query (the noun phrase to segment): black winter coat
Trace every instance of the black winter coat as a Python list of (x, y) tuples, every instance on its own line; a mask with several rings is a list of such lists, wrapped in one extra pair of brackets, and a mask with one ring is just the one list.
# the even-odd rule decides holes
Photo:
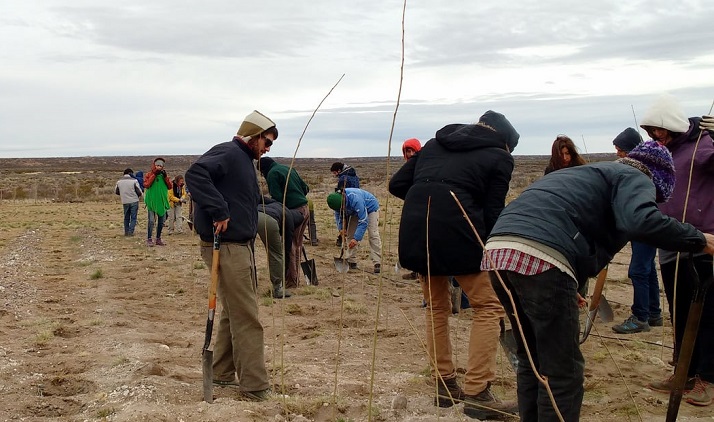
[(505, 199), (514, 165), (514, 161), (510, 153), (517, 141), (517, 133), (512, 137), (513, 143), (507, 148), (508, 137), (497, 133), (492, 129), (476, 124), (452, 124), (440, 129), (434, 138), (427, 142), (418, 154), (406, 162), (403, 167), (394, 174), (389, 184), (390, 193), (405, 200), (399, 230), (399, 261), (404, 268), (423, 274), (427, 274), (427, 225), (430, 262), (429, 272), (433, 275), (461, 275), (479, 272), (482, 250), (476, 236), (449, 191), (453, 190), (484, 242), (505, 205)]
[(657, 208), (655, 187), (650, 178), (635, 168), (619, 162), (601, 162), (554, 171), (533, 183), (505, 208), (492, 231), (490, 236), (509, 235), (529, 239), (548, 246), (562, 253), (575, 271), (576, 278), (580, 284), (589, 277), (594, 277), (628, 241), (634, 240), (665, 249), (684, 251), (701, 251), (707, 243), (703, 234), (690, 225), (681, 223), (661, 213)]
[(246, 143), (236, 137), (232, 141), (219, 144), (214, 146), (191, 165), (185, 175), (186, 183), (196, 204), (194, 219), (194, 223), (201, 240), (213, 242), (213, 222), (230, 218), (227, 229), (222, 235), (222, 240), (229, 242), (248, 242), (253, 240), (257, 233), (257, 205), (260, 200), (260, 194), (253, 159), (253, 153)]

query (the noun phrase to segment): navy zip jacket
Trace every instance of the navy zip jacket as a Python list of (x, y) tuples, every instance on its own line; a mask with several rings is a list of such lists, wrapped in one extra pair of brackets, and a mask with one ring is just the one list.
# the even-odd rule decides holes
[(704, 235), (690, 224), (683, 224), (661, 213), (656, 204), (656, 191), (653, 183), (649, 177), (634, 167), (618, 162), (600, 162), (592, 164), (558, 170), (545, 176), (532, 184), (503, 210), (491, 232), (491, 236), (515, 236), (531, 240), (550, 247), (562, 253), (573, 268), (578, 282), (582, 283), (589, 277), (593, 277), (610, 262), (613, 257), (628, 241), (633, 240), (670, 250), (699, 252), (707, 245)]
[(246, 143), (235, 136), (232, 141), (215, 145), (190, 166), (185, 175), (186, 183), (197, 206), (195, 210), (194, 223), (197, 232), (203, 241), (213, 242), (213, 222), (230, 218), (227, 229), (221, 236), (224, 242), (248, 242), (253, 240), (257, 233), (257, 205), (260, 201), (260, 194), (253, 159), (253, 152)]

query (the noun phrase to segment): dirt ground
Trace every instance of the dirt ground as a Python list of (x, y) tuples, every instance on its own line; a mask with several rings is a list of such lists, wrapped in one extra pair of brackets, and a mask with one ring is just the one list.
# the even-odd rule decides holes
[[(199, 257), (197, 236), (188, 233), (165, 236), (167, 247), (145, 247), (146, 213), (141, 207), (136, 237), (123, 237), (119, 197), (95, 191), (99, 198), (77, 202), (51, 202), (40, 199), (0, 200), (0, 421), (229, 421), (394, 421), (471, 420), (463, 415), (461, 405), (442, 410), (432, 405), (433, 385), (429, 382), (427, 357), (423, 346), (424, 316), (419, 285), (395, 273), (397, 234), (401, 201), (387, 195), (382, 165), (359, 167), (365, 189), (375, 192), (382, 203), (383, 274), (359, 270), (339, 275), (332, 266), (337, 253), (335, 224), (323, 200), (334, 183), (323, 163), (318, 171), (303, 163), (316, 211), (320, 245), (306, 246), (309, 257), (316, 260), (319, 285), (298, 287), (288, 300), (271, 300), (265, 252), (257, 242), (261, 316), (265, 329), (266, 357), (276, 395), (264, 404), (246, 401), (232, 388), (214, 388), (215, 404), (202, 402), (201, 350), (205, 327), (209, 271)], [(627, 246), (611, 264), (605, 294), (615, 311), (615, 323), (598, 321), (589, 340), (582, 347), (586, 360), (585, 396), (581, 420), (664, 420), (668, 396), (647, 389), (646, 384), (671, 373), (671, 329), (668, 325), (640, 335), (615, 335), (609, 327), (628, 317), (632, 291), (626, 273), (630, 252)], [(456, 362), (464, 367), (471, 310), (463, 310), (451, 319)], [(515, 375), (501, 352), (495, 392), (504, 399), (515, 399)], [(699, 408), (683, 403), (679, 412), (681, 421), (712, 420), (713, 407)], [(518, 180), (531, 180), (542, 167), (540, 163), (532, 168), (517, 166)], [(120, 170), (104, 176), (110, 189), (121, 174)], [(366, 247), (362, 247), (360, 268), (370, 268)], [(57, 172), (48, 175), (61, 185), (63, 176)]]

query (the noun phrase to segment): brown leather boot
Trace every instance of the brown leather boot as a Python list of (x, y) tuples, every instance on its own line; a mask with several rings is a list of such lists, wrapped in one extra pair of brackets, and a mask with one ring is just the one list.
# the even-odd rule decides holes
[(444, 408), (450, 407), (457, 403), (461, 402), (464, 398), (464, 393), (458, 383), (456, 378), (445, 379), (439, 378), (437, 381), (438, 385), (437, 395), (435, 398), (435, 405)]
[(480, 393), (476, 395), (465, 395), (464, 402), (464, 414), (471, 418), (475, 418), (481, 420), (508, 420), (512, 418), (517, 418), (518, 412), (518, 405), (514, 402), (503, 402), (497, 398), (493, 394), (490, 389), (491, 383), (489, 382), (484, 390)]

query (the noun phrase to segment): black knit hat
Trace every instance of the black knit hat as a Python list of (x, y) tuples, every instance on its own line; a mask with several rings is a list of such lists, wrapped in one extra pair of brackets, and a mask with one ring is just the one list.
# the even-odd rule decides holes
[(262, 175), (267, 178), (267, 175), (270, 169), (273, 165), (275, 162), (272, 158), (268, 157), (262, 157), (259, 161), (259, 169)]
[(614, 139), (612, 143), (621, 150), (627, 153), (631, 151), (644, 140), (636, 129), (629, 127), (623, 131)]

